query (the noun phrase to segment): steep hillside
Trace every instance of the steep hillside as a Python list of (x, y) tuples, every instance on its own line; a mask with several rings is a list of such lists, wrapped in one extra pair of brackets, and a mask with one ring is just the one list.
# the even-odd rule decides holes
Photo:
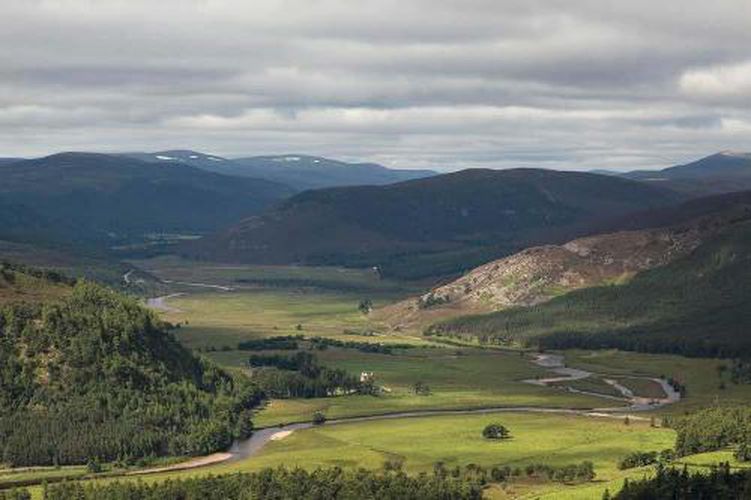
[(236, 379), (188, 352), (165, 330), (166, 326), (133, 300), (92, 284), (78, 283), (60, 298), (43, 306), (24, 304), (0, 307), (0, 388), (0, 446), (3, 463), (16, 466), (27, 465), (82, 464), (90, 460), (127, 461), (154, 456), (204, 454), (229, 447), (235, 437), (247, 435), (250, 429), (249, 409), (258, 402), (259, 393), (243, 379)]
[(535, 306), (514, 308), (490, 314), (463, 317), (436, 324), (429, 330), (434, 335), (467, 336), (500, 343), (520, 343), (550, 348), (582, 347), (589, 348), (612, 348), (709, 356), (735, 356), (751, 354), (751, 221), (751, 210), (745, 216), (732, 218), (727, 226), (687, 255), (662, 266), (638, 274), (625, 284), (594, 287), (572, 292)]
[(679, 231), (659, 229), (608, 234), (574, 240), (562, 245), (549, 245), (529, 248), (513, 255), (478, 267), (459, 279), (434, 289), (420, 296), (387, 307), (375, 314), (395, 326), (404, 327), (425, 325), (436, 320), (463, 315), (495, 311), (509, 307), (535, 305), (571, 290), (623, 281), (640, 271), (664, 264), (693, 250), (701, 242), (702, 232), (694, 229)]
[(247, 219), (234, 227), (206, 238), (185, 248), (187, 253), (204, 258), (270, 264), (334, 264), (354, 266), (378, 266), (384, 274), (405, 277), (420, 277), (456, 273), (536, 243), (565, 241), (575, 235), (585, 233), (587, 226), (602, 218), (630, 212), (642, 208), (662, 206), (676, 199), (674, 193), (620, 178), (581, 173), (526, 169), (510, 170), (470, 170), (385, 186), (348, 187), (309, 191), (295, 196), (264, 215)]
[(751, 211), (751, 192), (741, 192), (693, 200), (672, 207), (637, 213), (607, 222), (604, 226), (654, 228), (600, 234), (582, 238), (560, 245), (548, 245), (526, 249), (509, 257), (491, 262), (475, 269), (453, 282), (437, 287), (422, 295), (387, 307), (374, 314), (395, 326), (425, 326), (438, 320), (468, 314), (485, 313), (511, 307), (535, 305), (572, 290), (624, 281), (639, 272), (666, 264), (693, 251), (696, 247), (736, 220), (746, 218)]
[(293, 187), (297, 191), (329, 187), (364, 185), (381, 185), (436, 175), (436, 172), (428, 170), (415, 170), (391, 169), (374, 163), (351, 163), (320, 157), (305, 155), (283, 155), (261, 156), (231, 159), (188, 150), (173, 150), (153, 153), (131, 153), (127, 155), (144, 161), (164, 164), (182, 163), (220, 174), (265, 179)]
[(20, 161), (3, 167), (0, 194), (4, 202), (0, 209), (0, 236), (28, 239), (48, 238), (53, 240), (113, 242), (152, 232), (204, 232), (213, 230), (260, 211), (290, 193), (288, 188), (269, 181), (228, 177), (187, 166), (175, 169), (118, 156), (82, 153), (63, 153), (39, 159)]
[(723, 193), (751, 189), (751, 153), (743, 153), (726, 151), (709, 156), (687, 164), (667, 168), (657, 171), (634, 171), (623, 174), (624, 177), (649, 183), (662, 185), (687, 194), (698, 196)]

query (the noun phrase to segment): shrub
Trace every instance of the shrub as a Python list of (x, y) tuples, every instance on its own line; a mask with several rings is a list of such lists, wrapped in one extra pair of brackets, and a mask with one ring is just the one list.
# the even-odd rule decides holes
[(491, 423), (484, 428), (482, 432), (483, 437), (487, 439), (496, 439), (494, 440), (506, 439), (510, 437), (510, 433), (508, 429), (504, 426), (498, 423)]

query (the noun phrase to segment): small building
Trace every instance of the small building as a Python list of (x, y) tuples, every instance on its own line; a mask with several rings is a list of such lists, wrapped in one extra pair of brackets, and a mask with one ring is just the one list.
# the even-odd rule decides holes
[(372, 382), (374, 379), (374, 373), (372, 372), (361, 372), (360, 377), (360, 381), (361, 383)]

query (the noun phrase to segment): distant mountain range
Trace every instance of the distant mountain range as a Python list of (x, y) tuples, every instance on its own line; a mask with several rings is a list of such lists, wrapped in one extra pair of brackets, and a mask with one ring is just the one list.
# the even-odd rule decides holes
[(179, 169), (166, 168), (132, 158), (90, 153), (62, 153), (38, 159), (16, 161), (2, 166), (0, 190), (0, 238), (81, 242), (112, 242), (151, 232), (203, 232), (212, 231), (260, 211), (292, 193), (292, 189), (280, 184), (260, 179), (229, 177), (186, 165)]
[(458, 273), (534, 244), (563, 242), (575, 237), (610, 230), (635, 229), (633, 214), (651, 209), (655, 218), (671, 204), (708, 194), (751, 189), (751, 153), (722, 152), (691, 163), (656, 171), (639, 171), (601, 175), (530, 169), (494, 170), (475, 169), (440, 175), (430, 170), (397, 170), (370, 163), (349, 163), (307, 155), (261, 156), (231, 159), (189, 150), (170, 150), (158, 152), (117, 154), (63, 153), (36, 159), (0, 158), (0, 240), (94, 245), (100, 248), (130, 242), (151, 233), (212, 234), (203, 241), (181, 247), (185, 254), (213, 259), (265, 263), (289, 263), (379, 266), (385, 274), (403, 277), (444, 276)]
[(381, 185), (436, 175), (432, 170), (420, 170), (392, 169), (373, 163), (351, 163), (320, 157), (305, 155), (283, 155), (261, 156), (231, 159), (188, 150), (171, 150), (152, 153), (130, 153), (126, 156), (149, 162), (166, 164), (181, 163), (221, 174), (265, 179), (287, 185), (298, 191), (327, 187), (365, 185)]
[(461, 272), (495, 256), (506, 255), (534, 243), (560, 241), (586, 232), (588, 226), (601, 219), (674, 202), (681, 198), (669, 190), (621, 178), (582, 173), (529, 169), (495, 170), (474, 169), (384, 186), (349, 187), (308, 191), (294, 196), (262, 215), (249, 218), (229, 229), (186, 245), (185, 252), (196, 257), (264, 264), (330, 264), (356, 266), (377, 266), (388, 275), (413, 278)]
[(655, 171), (640, 170), (614, 175), (620, 175), (627, 178), (662, 185), (671, 189), (693, 196), (699, 196), (751, 189), (751, 153), (733, 152), (728, 151), (715, 154), (687, 164), (670, 167)]

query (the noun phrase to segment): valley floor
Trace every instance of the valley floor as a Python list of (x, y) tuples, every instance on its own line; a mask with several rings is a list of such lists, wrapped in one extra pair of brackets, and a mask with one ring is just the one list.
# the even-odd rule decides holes
[[(325, 268), (226, 266), (189, 263), (180, 260), (160, 258), (135, 263), (141, 268), (170, 283), (170, 297), (154, 303), (166, 319), (180, 326), (175, 332), (181, 342), (230, 369), (245, 370), (249, 352), (238, 349), (238, 342), (287, 334), (399, 345), (391, 354), (364, 352), (352, 348), (332, 347), (314, 352), (321, 365), (354, 373), (373, 372), (377, 386), (384, 388), (379, 396), (353, 395), (324, 398), (270, 400), (254, 419), (263, 445), (225, 461), (187, 470), (170, 470), (138, 477), (141, 481), (159, 481), (169, 478), (252, 470), (280, 465), (313, 468), (323, 466), (382, 468), (386, 460), (397, 459), (408, 472), (430, 472), (434, 464), (524, 467), (531, 464), (563, 465), (593, 461), (597, 481), (580, 485), (521, 480), (487, 489), (488, 498), (601, 498), (603, 490), (617, 491), (625, 477), (641, 477), (648, 469), (620, 471), (616, 465), (626, 454), (637, 451), (659, 451), (674, 445), (674, 431), (659, 427), (660, 416), (705, 406), (716, 401), (748, 401), (751, 396), (750, 386), (722, 384), (718, 361), (609, 351), (566, 351), (565, 366), (535, 362), (535, 353), (436, 343), (422, 337), (420, 331), (394, 331), (357, 310), (362, 299), (371, 299), (377, 307), (415, 293), (415, 287), (381, 280), (368, 271)], [(306, 424), (318, 410), (330, 420), (405, 412), (490, 409), (502, 408), (506, 411), (364, 419), (312, 427)], [(669, 398), (668, 389), (656, 380), (672, 377), (687, 387), (685, 399), (651, 409), (649, 401)], [(486, 424), (497, 421), (511, 429), (511, 440), (496, 442), (483, 439), (480, 432)], [(686, 458), (694, 467), (712, 463), (718, 456), (706, 455)], [(642, 407), (629, 409), (624, 388), (642, 399)], [(618, 407), (617, 418), (591, 415), (591, 410)], [(430, 395), (418, 396), (413, 390), (418, 382), (430, 387)], [(28, 478), (63, 475), (64, 470), (34, 473)], [(73, 468), (68, 476), (79, 477), (86, 472)], [(11, 476), (0, 471), (0, 486)]]

